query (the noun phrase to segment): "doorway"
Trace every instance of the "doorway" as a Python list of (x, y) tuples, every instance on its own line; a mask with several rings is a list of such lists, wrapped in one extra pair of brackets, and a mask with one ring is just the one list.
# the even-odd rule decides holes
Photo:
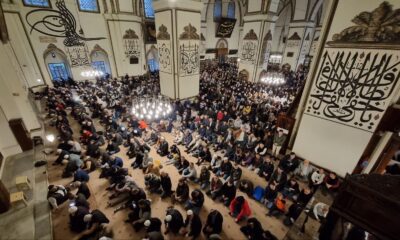
[(226, 61), (228, 54), (228, 43), (225, 38), (224, 40), (223, 38), (217, 41), (216, 48), (216, 58), (219, 62), (220, 63), (224, 63)]

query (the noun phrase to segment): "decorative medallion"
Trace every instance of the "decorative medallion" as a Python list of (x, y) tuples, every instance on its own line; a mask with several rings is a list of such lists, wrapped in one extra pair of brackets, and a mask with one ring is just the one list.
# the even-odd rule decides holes
[(251, 30), (245, 35), (243, 39), (246, 40), (258, 40), (258, 38), (256, 34), (253, 29), (249, 29)]
[(288, 40), (296, 41), (300, 41), (301, 39), (301, 38), (298, 34), (297, 32), (294, 32), (291, 37), (288, 38)]
[(165, 25), (161, 24), (160, 28), (159, 26), (159, 31), (157, 35), (157, 40), (170, 40), (170, 35), (167, 31), (167, 27)]
[(334, 34), (332, 38), (333, 42), (344, 43), (375, 43), (400, 44), (400, 8), (393, 10), (393, 6), (386, 1), (384, 1), (375, 9), (371, 12), (363, 11), (351, 20), (356, 25), (348, 27), (337, 34)]
[(180, 34), (179, 40), (199, 40), (200, 38), (200, 37), (197, 33), (197, 29), (189, 23), (189, 25), (184, 27), (184, 32)]
[(123, 39), (137, 39), (139, 38), (137, 34), (136, 34), (134, 30), (130, 29), (128, 29), (127, 31), (126, 29), (124, 36), (123, 34)]

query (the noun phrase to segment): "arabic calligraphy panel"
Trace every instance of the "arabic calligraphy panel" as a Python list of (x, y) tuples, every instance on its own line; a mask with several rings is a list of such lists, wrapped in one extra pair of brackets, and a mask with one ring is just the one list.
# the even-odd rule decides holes
[(313, 84), (306, 108), (304, 113), (367, 131), (373, 132), (376, 128), (390, 102), (400, 78), (400, 51), (374, 50), (344, 49), (325, 48), (318, 69), (317, 75)]
[(251, 64), (255, 64), (257, 51), (257, 47), (258, 41), (256, 40), (243, 40), (243, 44), (241, 54), (241, 60), (245, 62), (247, 62)]
[(178, 42), (180, 43), (179, 49), (179, 53), (180, 59), (179, 57), (180, 71), (180, 76), (187, 76), (199, 74), (200, 59), (199, 48), (199, 41), (182, 40)]
[(72, 67), (86, 66), (90, 64), (89, 57), (89, 53), (87, 45), (85, 44), (84, 46), (80, 46), (66, 47), (66, 51), (70, 59), (71, 64), (71, 68)]
[(171, 52), (170, 41), (168, 40), (159, 40), (157, 41), (159, 56), (159, 68), (161, 72), (171, 73), (172, 71), (172, 57)]

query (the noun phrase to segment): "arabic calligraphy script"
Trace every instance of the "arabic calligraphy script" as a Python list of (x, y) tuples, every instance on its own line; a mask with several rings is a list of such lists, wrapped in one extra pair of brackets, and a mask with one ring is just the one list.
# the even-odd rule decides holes
[(101, 40), (106, 38), (100, 37), (90, 38), (84, 37), (82, 28), (78, 31), (78, 24), (74, 16), (71, 12), (66, 6), (64, 0), (57, 0), (55, 4), (58, 10), (52, 9), (36, 9), (31, 11), (26, 14), (26, 20), (31, 28), (30, 32), (35, 31), (48, 36), (65, 38), (64, 41), (64, 45), (68, 47), (75, 46), (84, 46), (86, 41)]
[(254, 64), (255, 62), (256, 51), (257, 45), (257, 41), (251, 41), (247, 40), (245, 41), (244, 41), (242, 49), (242, 54), (241, 52), (242, 57), (241, 57), (243, 61), (246, 61), (252, 63), (250, 64)]
[(390, 101), (400, 77), (400, 51), (372, 50), (341, 50), (326, 48), (321, 60), (316, 78), (313, 84), (306, 108), (306, 114), (312, 115), (368, 131), (373, 132), (380, 120)]
[(198, 74), (199, 70), (199, 47), (197, 43), (193, 44), (189, 42), (188, 44), (182, 44), (180, 47), (180, 57), (181, 63), (180, 61), (181, 71), (181, 76), (185, 76)]
[[(160, 43), (159, 46), (159, 61), (161, 69), (159, 69), (167, 72), (170, 73), (171, 57), (171, 55), (169, 47), (169, 41), (166, 41), (166, 43)], [(159, 41), (160, 42), (164, 40)], [(167, 45), (168, 43), (168, 47)]]

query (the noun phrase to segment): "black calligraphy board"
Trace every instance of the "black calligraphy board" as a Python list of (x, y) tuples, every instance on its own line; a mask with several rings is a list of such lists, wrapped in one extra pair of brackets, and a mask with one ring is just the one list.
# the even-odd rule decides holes
[(216, 37), (225, 38), (230, 38), (236, 23), (236, 19), (225, 18), (221, 18), (218, 24), (216, 31)]

